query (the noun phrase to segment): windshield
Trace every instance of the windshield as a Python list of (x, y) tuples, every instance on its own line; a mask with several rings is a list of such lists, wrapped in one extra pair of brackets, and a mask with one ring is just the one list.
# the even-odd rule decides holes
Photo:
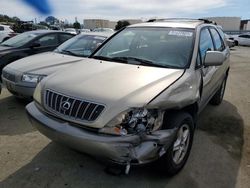
[(77, 56), (83, 57), (87, 57), (92, 54), (92, 52), (107, 38), (103, 36), (91, 35), (79, 35), (70, 39), (58, 47), (55, 51), (55, 52), (67, 54)]
[(39, 35), (38, 33), (34, 33), (26, 32), (28, 33), (23, 33), (13, 37), (9, 39), (2, 43), (0, 44), (3, 46), (18, 47), (20, 47), (24, 45), (32, 40), (37, 36)]
[(164, 28), (152, 28), (146, 27), (144, 28), (127, 28), (116, 35), (101, 48), (92, 56), (93, 58), (127, 63), (132, 64), (138, 64), (145, 65), (166, 67), (171, 68), (185, 68), (189, 65), (189, 61), (192, 53), (193, 46), (194, 30), (188, 29)]

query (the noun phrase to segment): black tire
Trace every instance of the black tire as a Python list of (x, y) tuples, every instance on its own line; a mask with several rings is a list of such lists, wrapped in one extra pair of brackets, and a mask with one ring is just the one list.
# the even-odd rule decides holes
[(236, 42), (235, 40), (235, 46), (238, 46), (239, 45), (237, 40)]
[[(175, 112), (177, 113), (172, 113), (167, 116), (164, 120), (164, 124), (163, 128), (166, 129), (174, 128), (178, 128), (175, 139), (167, 151), (157, 162), (157, 169), (164, 173), (168, 176), (172, 176), (176, 174), (183, 168), (186, 163), (189, 156), (192, 145), (193, 140), (194, 128), (194, 124), (192, 116), (188, 113), (184, 112)], [(178, 139), (178, 134), (183, 125), (187, 125), (189, 129), (189, 136), (187, 148), (183, 156), (182, 160), (177, 163), (174, 160), (174, 156), (175, 152), (174, 150), (174, 146)]]
[(215, 105), (220, 105), (223, 100), (224, 95), (226, 86), (227, 76), (223, 81), (218, 91), (217, 91), (209, 102), (210, 104)]

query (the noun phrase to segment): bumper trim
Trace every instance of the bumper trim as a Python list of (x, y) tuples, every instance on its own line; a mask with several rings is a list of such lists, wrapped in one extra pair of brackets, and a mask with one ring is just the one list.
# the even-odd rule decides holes
[(26, 111), (31, 122), (33, 126), (37, 128), (40, 132), (52, 140), (60, 142), (70, 147), (93, 156), (121, 164), (126, 164), (135, 161), (140, 164), (147, 163), (157, 159), (161, 156), (160, 151), (163, 147), (165, 150), (172, 144), (176, 131), (175, 129), (154, 131), (151, 135), (129, 135), (125, 136), (103, 135), (81, 128), (73, 126), (68, 122), (53, 118), (50, 117), (41, 111), (37, 108), (34, 101), (26, 106)]

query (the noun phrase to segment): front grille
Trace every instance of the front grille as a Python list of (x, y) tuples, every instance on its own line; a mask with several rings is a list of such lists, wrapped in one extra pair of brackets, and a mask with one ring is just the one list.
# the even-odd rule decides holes
[(2, 75), (4, 78), (13, 82), (15, 82), (15, 75), (11, 73), (7, 72), (3, 70)]
[(80, 120), (87, 121), (92, 122), (90, 121), (95, 121), (103, 111), (105, 107), (102, 105), (91, 102), (78, 99), (55, 92), (50, 90), (46, 90), (45, 95), (44, 101), (47, 109), (50, 111), (55, 113), (63, 117), (63, 118), (67, 118), (75, 120)]

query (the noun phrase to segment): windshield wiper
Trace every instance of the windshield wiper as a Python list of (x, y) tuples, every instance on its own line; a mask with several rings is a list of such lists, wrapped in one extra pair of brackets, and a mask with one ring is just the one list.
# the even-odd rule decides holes
[(61, 50), (61, 52), (71, 55), (76, 56), (81, 56), (77, 54), (76, 54), (69, 50)]
[(116, 60), (123, 61), (128, 63), (129, 59), (130, 60), (134, 61), (139, 62), (140, 65), (146, 65), (160, 67), (166, 68), (166, 66), (158, 64), (155, 63), (149, 60), (139, 58), (135, 57), (114, 57), (111, 59)]
[(104, 56), (93, 56), (92, 58), (100, 60), (109, 61), (113, 61), (113, 58), (108, 57)]

